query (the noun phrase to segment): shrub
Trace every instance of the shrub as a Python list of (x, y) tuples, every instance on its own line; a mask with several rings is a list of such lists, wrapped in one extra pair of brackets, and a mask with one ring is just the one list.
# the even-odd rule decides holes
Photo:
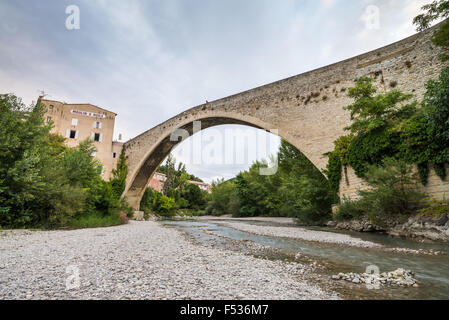
[(156, 213), (165, 216), (169, 217), (170, 216), (174, 216), (177, 208), (176, 204), (175, 199), (168, 197), (157, 191), (152, 190), (151, 188), (147, 188), (142, 198), (140, 206), (140, 210), (143, 211), (147, 215), (152, 213)]
[(344, 198), (344, 199), (339, 206), (337, 211), (333, 216), (335, 220), (340, 221), (350, 220), (359, 218), (365, 214), (367, 210), (366, 205), (366, 203), (361, 200), (352, 200), (348, 198)]
[[(210, 214), (216, 216), (224, 215), (226, 214), (230, 214), (229, 209), (229, 204), (232, 197), (235, 199), (236, 192), (236, 188), (235, 184), (229, 181), (224, 182), (223, 180), (221, 181), (217, 181), (212, 184), (212, 194), (210, 195), (210, 199), (207, 205), (206, 210), (206, 214)], [(234, 215), (238, 212), (233, 212)]]
[(449, 215), (449, 202), (444, 196), (443, 200), (432, 199), (426, 202), (426, 206), (422, 209), (419, 210), (420, 213), (430, 215), (437, 217), (439, 217), (444, 214)]
[(367, 212), (377, 215), (385, 215), (406, 214), (411, 213), (416, 209), (420, 207), (425, 196), (418, 188), (419, 184), (419, 179), (412, 166), (404, 161), (391, 158), (388, 158), (383, 161), (383, 166), (369, 166), (366, 177), (366, 181), (370, 189), (366, 191), (359, 191), (366, 205)]
[(105, 227), (119, 225), (123, 224), (126, 220), (124, 218), (120, 213), (116, 212), (112, 214), (106, 216), (101, 213), (95, 212), (94, 213), (86, 214), (79, 217), (70, 221), (68, 225), (74, 228), (90, 228)]

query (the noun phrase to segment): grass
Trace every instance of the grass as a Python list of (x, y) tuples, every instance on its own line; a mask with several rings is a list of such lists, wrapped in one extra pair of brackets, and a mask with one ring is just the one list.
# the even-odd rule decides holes
[(119, 213), (106, 216), (101, 215), (103, 214), (94, 213), (89, 215), (80, 217), (69, 222), (68, 226), (72, 228), (92, 228), (105, 227), (121, 225), (123, 223)]

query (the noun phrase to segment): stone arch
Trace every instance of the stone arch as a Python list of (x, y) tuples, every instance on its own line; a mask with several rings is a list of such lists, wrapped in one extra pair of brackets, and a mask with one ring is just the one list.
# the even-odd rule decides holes
[[(201, 124), (201, 130), (203, 130), (221, 125), (232, 124), (249, 126), (258, 129), (264, 130), (268, 132), (277, 131), (277, 135), (290, 143), (300, 150), (300, 148), (294, 143), (294, 139), (288, 132), (280, 130), (273, 125), (247, 115), (238, 115), (229, 113), (217, 112), (212, 115), (196, 114), (195, 116), (185, 118), (175, 126), (169, 123), (165, 123), (146, 132), (144, 135), (148, 136), (152, 136), (152, 131), (159, 131), (161, 126), (164, 132), (161, 136), (158, 134), (156, 139), (150, 139), (152, 142), (146, 146), (147, 150), (133, 171), (128, 179), (125, 191), (128, 201), (133, 208), (139, 210), (140, 201), (147, 186), (149, 181), (157, 169), (168, 155), (181, 141), (181, 139), (177, 141), (171, 141), (170, 136), (179, 129), (186, 130), (190, 137), (194, 135), (193, 128), (194, 121), (199, 121)], [(129, 149), (125, 149), (125, 155), (129, 153)], [(303, 153), (307, 156), (307, 152)]]

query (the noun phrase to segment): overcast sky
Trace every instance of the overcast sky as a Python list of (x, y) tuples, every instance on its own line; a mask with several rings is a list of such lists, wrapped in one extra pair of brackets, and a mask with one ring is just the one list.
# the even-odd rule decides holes
[[(115, 136), (119, 133), (127, 140), (191, 107), (217, 99), (333, 63), (397, 41), (416, 32), (411, 21), (419, 12), (420, 7), (431, 0), (177, 0), (83, 0), (49, 0), (41, 1), (19, 0), (0, 0), (0, 92), (17, 94), (28, 104), (37, 99), (40, 90), (44, 90), (50, 99), (74, 103), (91, 103), (117, 113)], [(190, 172), (208, 181), (221, 176), (228, 178), (247, 168), (256, 155), (250, 155), (246, 163), (205, 165), (186, 163)], [(66, 29), (66, 8), (70, 5), (77, 5), (80, 10), (80, 30)], [(379, 25), (374, 27), (370, 18), (376, 6), (379, 10)], [(189, 162), (178, 150), (174, 152), (178, 159)], [(276, 139), (271, 148), (274, 153), (279, 143)], [(226, 126), (218, 130), (224, 133)]]

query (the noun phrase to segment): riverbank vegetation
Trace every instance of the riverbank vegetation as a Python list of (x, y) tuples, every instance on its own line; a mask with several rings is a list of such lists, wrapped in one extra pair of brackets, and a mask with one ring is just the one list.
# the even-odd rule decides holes
[(158, 172), (165, 174), (166, 179), (163, 186), (162, 192), (147, 188), (142, 198), (140, 205), (140, 210), (144, 212), (146, 217), (150, 214), (155, 214), (167, 217), (171, 217), (175, 215), (200, 215), (204, 214), (205, 206), (209, 196), (207, 192), (200, 189), (197, 185), (189, 183), (189, 181), (196, 181), (203, 182), (199, 178), (187, 173), (184, 163), (176, 163), (176, 159), (170, 154), (167, 159), (164, 165), (159, 167)]
[(318, 223), (330, 220), (332, 203), (336, 196), (329, 188), (325, 177), (300, 151), (286, 141), (282, 141), (277, 157), (278, 161), (278, 171), (273, 175), (260, 175), (260, 169), (269, 166), (264, 161), (254, 163), (248, 171), (241, 172), (233, 181), (221, 181), (214, 183), (211, 198), (206, 209), (206, 213), (214, 215), (231, 214), (235, 217), (269, 216), (297, 218), (300, 223)]
[(127, 170), (125, 160), (122, 156), (111, 180), (106, 182), (101, 178), (102, 166), (92, 155), (96, 148), (91, 140), (82, 141), (77, 148), (69, 148), (64, 143), (65, 137), (50, 133), (51, 124), (45, 124), (43, 117), (45, 110), (41, 103), (27, 107), (22, 103), (20, 98), (10, 94), (0, 94), (0, 225), (4, 228), (46, 228), (103, 226), (119, 224), (126, 221), (124, 215), (132, 213), (125, 200), (120, 198), (124, 189)]

